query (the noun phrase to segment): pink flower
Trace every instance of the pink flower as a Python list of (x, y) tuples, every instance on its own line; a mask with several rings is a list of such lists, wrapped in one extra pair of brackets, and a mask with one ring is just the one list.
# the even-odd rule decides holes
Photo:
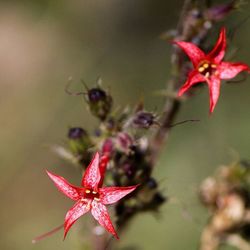
[(174, 43), (180, 47), (189, 57), (194, 67), (194, 69), (189, 73), (187, 81), (185, 83), (178, 92), (178, 96), (180, 96), (195, 84), (201, 82), (205, 82), (208, 84), (210, 99), (210, 113), (212, 113), (218, 100), (220, 92), (221, 79), (229, 79), (233, 78), (242, 71), (246, 71), (250, 72), (250, 69), (248, 65), (243, 63), (236, 63), (226, 62), (222, 61), (224, 57), (226, 48), (226, 39), (225, 28), (222, 28), (218, 39), (215, 46), (212, 51), (206, 54), (194, 44), (189, 42), (179, 41), (174, 41)]
[(136, 189), (137, 185), (135, 186), (123, 187), (102, 187), (105, 172), (108, 161), (108, 157), (105, 155), (100, 158), (99, 153), (96, 153), (92, 161), (86, 170), (83, 176), (82, 181), (82, 187), (77, 187), (72, 185), (66, 181), (63, 177), (56, 175), (52, 174), (51, 172), (47, 171), (48, 176), (50, 177), (60, 191), (65, 195), (76, 202), (72, 208), (68, 211), (65, 217), (64, 228), (64, 239), (68, 232), (71, 227), (75, 222), (80, 217), (90, 211), (95, 219), (109, 232), (119, 239), (110, 219), (106, 206), (107, 205), (112, 204), (116, 202)]

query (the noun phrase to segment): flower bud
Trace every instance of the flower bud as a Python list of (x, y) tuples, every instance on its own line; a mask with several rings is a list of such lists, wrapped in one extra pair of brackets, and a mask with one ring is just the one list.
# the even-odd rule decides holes
[(237, 8), (237, 3), (238, 1), (232, 0), (234, 1), (232, 1), (228, 3), (217, 5), (207, 9), (204, 14), (207, 19), (214, 21), (219, 21), (223, 19), (235, 9)]
[(101, 120), (105, 120), (108, 114), (109, 114), (112, 107), (112, 97), (99, 87), (97, 87), (95, 88), (89, 89), (87, 93), (89, 107), (92, 114), (97, 117)]
[(86, 131), (83, 129), (79, 127), (72, 127), (74, 128), (70, 128), (68, 132), (68, 138), (73, 139), (78, 139), (82, 138), (82, 137), (87, 135)]
[(97, 102), (104, 100), (105, 100), (106, 96), (106, 95), (105, 91), (99, 88), (93, 88), (88, 91), (88, 95), (89, 101), (94, 103)]
[(155, 179), (151, 177), (150, 177), (147, 182), (148, 183), (146, 183), (148, 188), (150, 189), (154, 189), (157, 188), (158, 185)]
[(74, 127), (69, 129), (68, 134), (69, 142), (69, 146), (72, 152), (76, 155), (80, 155), (88, 149), (91, 145), (91, 141), (89, 137), (89, 136), (85, 130), (79, 127)]
[(121, 133), (118, 133), (116, 138), (116, 142), (118, 149), (122, 151), (122, 152), (129, 153), (130, 149), (133, 144), (133, 140), (132, 137), (128, 134), (124, 132), (119, 132)]
[(147, 129), (151, 127), (154, 124), (156, 124), (156, 118), (154, 114), (149, 112), (144, 111), (140, 111), (135, 114), (135, 115), (132, 122), (135, 127)]
[(124, 172), (127, 177), (128, 178), (132, 178), (135, 174), (136, 169), (134, 165), (132, 163), (128, 162), (126, 162), (125, 164), (124, 162), (123, 168)]
[(102, 146), (102, 154), (109, 155), (113, 152), (114, 147), (113, 144), (113, 140), (110, 138), (109, 138), (105, 140)]

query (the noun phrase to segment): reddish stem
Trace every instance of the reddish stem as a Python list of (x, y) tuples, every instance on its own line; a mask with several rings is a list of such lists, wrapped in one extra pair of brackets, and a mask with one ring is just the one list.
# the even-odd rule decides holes
[(50, 231), (39, 236), (33, 239), (32, 242), (34, 244), (40, 241), (49, 236), (50, 236), (58, 231), (64, 227), (64, 224), (63, 224), (59, 226)]

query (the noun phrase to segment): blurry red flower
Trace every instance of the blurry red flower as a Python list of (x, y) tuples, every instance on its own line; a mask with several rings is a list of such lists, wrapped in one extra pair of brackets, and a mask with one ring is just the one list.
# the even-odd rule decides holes
[(89, 165), (84, 174), (82, 180), (82, 187), (77, 187), (72, 185), (66, 181), (63, 177), (56, 175), (52, 174), (51, 172), (47, 171), (48, 176), (50, 177), (60, 191), (65, 195), (71, 199), (76, 201), (75, 205), (68, 211), (65, 217), (64, 228), (64, 239), (68, 232), (71, 227), (75, 222), (80, 217), (90, 210), (93, 216), (99, 223), (102, 226), (109, 232), (115, 236), (118, 240), (118, 236), (113, 226), (111, 221), (107, 210), (106, 205), (112, 204), (118, 201), (125, 196), (135, 190), (137, 186), (121, 187), (101, 187), (102, 185), (108, 159), (106, 155), (105, 155), (100, 158), (99, 153), (96, 153), (92, 161)]
[(187, 55), (190, 59), (194, 67), (194, 69), (189, 73), (187, 81), (185, 83), (178, 92), (178, 96), (180, 96), (196, 83), (203, 82), (207, 82), (209, 90), (210, 100), (210, 113), (212, 113), (218, 100), (220, 89), (221, 79), (229, 79), (233, 78), (242, 71), (246, 71), (250, 72), (250, 69), (248, 65), (243, 63), (234, 63), (221, 61), (224, 57), (226, 48), (226, 35), (225, 28), (222, 28), (218, 39), (212, 51), (206, 54), (194, 44), (189, 42), (179, 41), (174, 41), (174, 43), (180, 47)]

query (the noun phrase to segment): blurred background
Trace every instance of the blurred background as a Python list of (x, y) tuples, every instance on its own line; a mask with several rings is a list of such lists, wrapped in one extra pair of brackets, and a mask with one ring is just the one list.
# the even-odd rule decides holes
[[(50, 151), (50, 145), (64, 143), (69, 126), (82, 126), (91, 130), (98, 123), (88, 112), (83, 98), (70, 96), (65, 93), (64, 89), (69, 77), (73, 78), (72, 90), (82, 90), (80, 79), (84, 79), (89, 86), (93, 86), (98, 76), (102, 77), (105, 87), (109, 88), (117, 106), (134, 105), (138, 100), (138, 96), (143, 96), (148, 110), (162, 110), (163, 98), (153, 93), (163, 88), (170, 75), (170, 45), (159, 38), (160, 34), (169, 29), (175, 28), (183, 1), (119, 0), (73, 0), (69, 1), (41, 0), (6, 1), (2, 0), (0, 4), (0, 136), (1, 140), (0, 149), (0, 193), (1, 197), (0, 230), (0, 249), (7, 250), (78, 249), (76, 239), (79, 235), (78, 231), (73, 227), (66, 241), (62, 241), (62, 231), (35, 245), (31, 245), (32, 238), (61, 224), (68, 208), (72, 206), (72, 202), (59, 194), (44, 172), (46, 168), (65, 177), (73, 183), (80, 183), (79, 172)], [(178, 122), (185, 119), (200, 119), (200, 123), (188, 123), (174, 128), (155, 170), (155, 174), (167, 196), (172, 197), (181, 201), (167, 203), (161, 207), (160, 215), (144, 214), (136, 217), (120, 241), (120, 248), (127, 249), (193, 250), (197, 249), (201, 230), (208, 217), (207, 211), (200, 205), (196, 194), (197, 188), (202, 179), (211, 174), (221, 164), (229, 163), (239, 157), (249, 159), (250, 135), (249, 131), (250, 117), (250, 77), (246, 81), (236, 84), (223, 84), (221, 92), (221, 96), (213, 115), (208, 116), (208, 97), (207, 88), (202, 89), (184, 104), (177, 118)], [(246, 21), (237, 31), (232, 46), (239, 48), (235, 60), (250, 62), (250, 54), (249, 50), (250, 38), (249, 27), (250, 21)], [(249, 15), (250, 5), (245, 5), (243, 10), (235, 12), (225, 25), (232, 28)], [(80, 223), (85, 219), (81, 218)]]

